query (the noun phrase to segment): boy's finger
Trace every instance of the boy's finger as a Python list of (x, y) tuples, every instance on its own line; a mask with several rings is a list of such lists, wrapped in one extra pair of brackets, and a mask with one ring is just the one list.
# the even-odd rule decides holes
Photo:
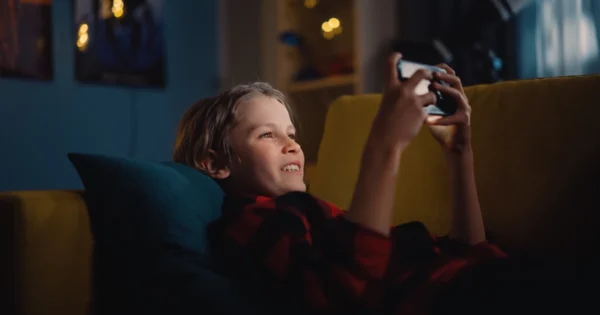
[(428, 93), (421, 95), (418, 96), (419, 102), (420, 105), (424, 107), (433, 104), (435, 104), (437, 100), (436, 94), (432, 92), (428, 92)]
[(397, 64), (398, 62), (402, 57), (401, 53), (395, 52), (388, 57), (388, 61), (386, 67), (387, 67), (386, 71), (387, 75), (386, 82), (386, 88), (396, 85), (400, 82), (398, 77), (398, 73)]
[(445, 85), (436, 82), (434, 83), (433, 84), (433, 88), (438, 91), (445, 94), (449, 95), (456, 100), (458, 107), (463, 109), (467, 107), (468, 105), (464, 95), (458, 89)]
[(416, 89), (417, 85), (424, 79), (428, 80), (432, 80), (432, 75), (431, 71), (424, 69), (419, 69), (404, 83), (402, 84), (408, 89), (412, 91)]
[(460, 78), (455, 75), (440, 72), (436, 72), (432, 75), (438, 79), (447, 83), (451, 86), (457, 89), (462, 92), (463, 91), (463, 87)]
[(426, 120), (427, 124), (430, 125), (452, 125), (463, 124), (467, 122), (468, 118), (464, 113), (457, 113), (457, 114), (449, 116), (428, 116)]
[(444, 69), (447, 73), (452, 75), (456, 75), (456, 72), (451, 67), (444, 63), (439, 63), (441, 64), (435, 65), (438, 67)]

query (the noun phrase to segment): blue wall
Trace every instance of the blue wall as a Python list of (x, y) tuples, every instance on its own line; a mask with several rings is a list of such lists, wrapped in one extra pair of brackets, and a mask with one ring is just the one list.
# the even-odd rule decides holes
[(167, 88), (163, 90), (143, 90), (82, 84), (74, 81), (74, 43), (71, 0), (54, 0), (52, 15), (53, 21), (54, 80), (49, 82), (0, 79), (0, 191), (15, 190), (81, 188), (81, 183), (66, 156), (67, 151), (88, 152), (155, 160), (170, 159), (177, 123), (186, 107), (198, 98), (215, 93), (218, 72), (216, 0), (164, 0), (165, 32), (167, 55)]

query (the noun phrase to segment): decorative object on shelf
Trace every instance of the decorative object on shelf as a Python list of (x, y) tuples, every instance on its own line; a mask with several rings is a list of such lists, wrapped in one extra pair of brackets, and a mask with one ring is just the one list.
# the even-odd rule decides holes
[(309, 47), (305, 43), (304, 39), (299, 33), (292, 31), (285, 31), (280, 34), (279, 37), (280, 42), (285, 45), (296, 49), (300, 55), (302, 65), (298, 71), (291, 80), (298, 81), (313, 80), (318, 79), (324, 76), (316, 69), (312, 55)]
[(326, 21), (322, 23), (321, 28), (323, 37), (327, 39), (332, 39), (336, 36), (342, 33), (342, 29), (340, 20), (334, 17), (332, 17)]
[[(286, 46), (295, 48), (299, 53), (302, 65), (292, 78), (295, 82), (321, 79), (325, 77), (341, 75), (348, 75), (353, 73), (352, 58), (352, 54), (334, 54), (329, 58), (317, 60), (313, 57), (310, 48), (305, 42), (302, 36), (296, 32), (292, 31), (284, 31), (279, 36), (279, 41)], [(339, 22), (335, 25), (341, 30)], [(332, 33), (335, 32), (332, 28)]]
[(150, 87), (161, 88), (166, 85), (165, 64), (166, 63), (163, 28), (163, 0), (74, 0), (75, 42), (76, 56), (75, 67), (76, 77), (79, 82), (114, 84), (138, 87)]
[(337, 2), (333, 1), (311, 1), (289, 0), (283, 7), (287, 21), (281, 28), (279, 35), (279, 42), (288, 47), (292, 48), (291, 55), (288, 50), (284, 53), (288, 57), (285, 62), (290, 64), (285, 76), (287, 88), (297, 91), (307, 91), (316, 88), (346, 86), (351, 85), (355, 82), (353, 53), (352, 48), (352, 33), (345, 33), (342, 37), (342, 20), (352, 26), (352, 16), (349, 11), (349, 7), (352, 3), (345, 0)]
[(53, 79), (52, 50), (52, 16), (51, 12), (52, 0), (23, 1), (7, 0), (0, 0), (0, 76), (44, 80), (49, 80)]
[(348, 75), (354, 73), (353, 60), (353, 53), (335, 53), (326, 58), (324, 58), (317, 63), (317, 70), (325, 76)]

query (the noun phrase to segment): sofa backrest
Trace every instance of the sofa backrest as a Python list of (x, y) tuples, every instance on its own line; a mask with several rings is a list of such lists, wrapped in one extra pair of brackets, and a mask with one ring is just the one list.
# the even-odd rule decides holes
[[(527, 250), (531, 252), (559, 252), (562, 256), (580, 259), (591, 251), (583, 249), (598, 241), (598, 198), (600, 191), (600, 125), (598, 121), (600, 114), (600, 75), (568, 77), (514, 81), (468, 87), (466, 91), (472, 107), (472, 127), (477, 185), (486, 227), (497, 242), (508, 248)], [(319, 152), (317, 166), (309, 188), (311, 192), (344, 208), (348, 208), (357, 178), (362, 149), (380, 100), (380, 95), (343, 96), (331, 104)], [(395, 224), (415, 220), (422, 220), (436, 235), (448, 234), (450, 221), (450, 198), (446, 167), (439, 146), (424, 127), (419, 135), (403, 154), (398, 182), (394, 220)]]
[(0, 285), (7, 288), (0, 287), (0, 313), (5, 314), (33, 315), (38, 314), (89, 314), (91, 287), (91, 260), (92, 242), (86, 205), (80, 191), (25, 191), (0, 193), (0, 252), (3, 256), (0, 260)]

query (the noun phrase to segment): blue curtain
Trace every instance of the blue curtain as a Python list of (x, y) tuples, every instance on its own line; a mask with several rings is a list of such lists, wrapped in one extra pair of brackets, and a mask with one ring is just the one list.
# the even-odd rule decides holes
[(519, 78), (551, 77), (558, 76), (600, 73), (600, 1), (596, 0), (536, 0), (533, 4), (520, 13), (516, 20), (518, 50), (517, 48)]

